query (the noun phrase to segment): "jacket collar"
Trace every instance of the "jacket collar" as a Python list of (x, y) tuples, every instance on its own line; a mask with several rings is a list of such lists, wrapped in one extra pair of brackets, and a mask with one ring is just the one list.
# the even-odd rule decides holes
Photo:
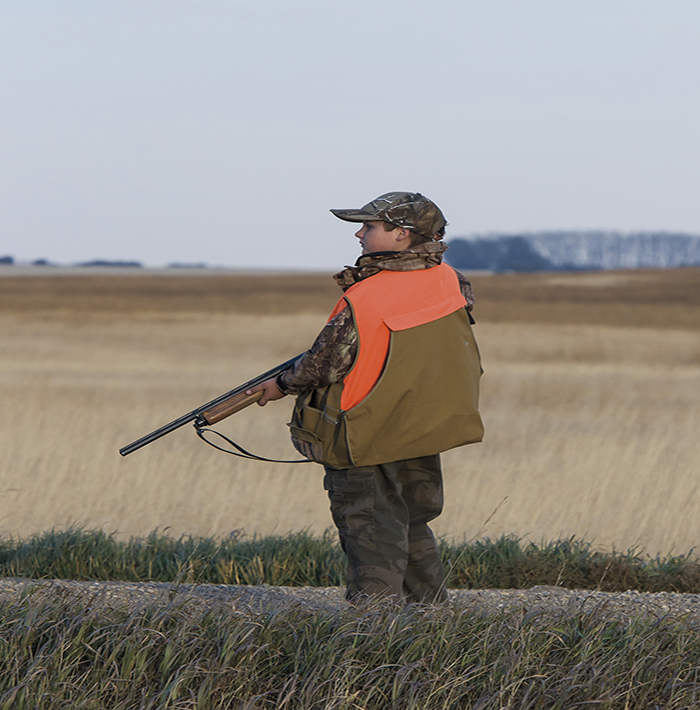
[(444, 253), (448, 248), (446, 243), (442, 241), (433, 241), (424, 243), (399, 252), (376, 252), (360, 256), (354, 266), (347, 266), (333, 277), (336, 282), (344, 291), (353, 285), (384, 270), (389, 271), (411, 271), (431, 268), (440, 264)]

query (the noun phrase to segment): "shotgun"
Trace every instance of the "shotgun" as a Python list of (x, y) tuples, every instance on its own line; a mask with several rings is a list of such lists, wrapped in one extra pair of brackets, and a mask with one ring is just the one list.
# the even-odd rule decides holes
[(262, 392), (246, 395), (246, 390), (278, 375), (282, 372), (293, 367), (301, 355), (299, 355), (227, 392), (171, 422), (120, 449), (119, 454), (125, 456), (191, 422), (197, 427), (212, 425), (256, 402), (261, 398)]

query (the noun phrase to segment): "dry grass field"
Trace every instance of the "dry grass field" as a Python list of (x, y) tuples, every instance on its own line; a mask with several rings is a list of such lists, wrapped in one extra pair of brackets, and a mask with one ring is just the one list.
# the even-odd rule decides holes
[[(142, 272), (24, 275), (15, 267), (0, 273), (0, 390), (5, 419), (0, 432), (0, 535), (23, 535), (76, 524), (129, 536), (160, 530), (176, 536), (182, 534), (227, 536), (233, 529), (266, 535), (306, 529), (320, 533), (331, 525), (319, 466), (253, 463), (229, 457), (203, 445), (188, 426), (123, 459), (117, 449), (204, 402), (307, 348), (339, 294), (329, 275), (157, 274)], [(700, 268), (683, 270), (475, 276), (477, 335), (484, 363), (482, 409), (487, 431), (485, 442), (444, 454), (447, 506), (435, 532), (458, 540), (512, 533), (537, 541), (577, 535), (609, 548), (639, 547), (649, 553), (687, 552), (700, 543)], [(296, 458), (285, 427), (292, 401), (286, 399), (262, 409), (254, 406), (217, 426), (249, 449), (267, 456)]]

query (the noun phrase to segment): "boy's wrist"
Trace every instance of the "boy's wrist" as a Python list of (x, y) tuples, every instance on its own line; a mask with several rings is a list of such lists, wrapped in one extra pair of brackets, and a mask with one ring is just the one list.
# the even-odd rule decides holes
[(275, 378), (276, 385), (280, 391), (285, 395), (291, 394), (290, 389), (286, 385), (283, 380), (283, 374), (285, 373), (281, 373)]

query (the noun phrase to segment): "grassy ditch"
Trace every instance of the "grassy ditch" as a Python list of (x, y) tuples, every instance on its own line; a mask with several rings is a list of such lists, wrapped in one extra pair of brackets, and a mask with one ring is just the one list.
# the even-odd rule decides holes
[(700, 638), (696, 630), (681, 622), (663, 619), (615, 621), (595, 610), (558, 619), (503, 612), (493, 616), (479, 615), (457, 606), (428, 607), (381, 604), (331, 613), (291, 604), (276, 611), (216, 609), (205, 611), (190, 603), (152, 605), (135, 611), (93, 606), (89, 600), (46, 598), (30, 593), (0, 606), (0, 710), (79, 708), (100, 710), (240, 708), (351, 709), (469, 708), (478, 710), (557, 708), (693, 708), (700, 704)]
[[(64, 531), (49, 531), (24, 539), (0, 538), (0, 576), (45, 579), (140, 581), (289, 586), (338, 586), (344, 584), (344, 558), (334, 535), (314, 536), (303, 532), (286, 536), (246, 537), (233, 535), (225, 539), (186, 537), (177, 539), (155, 532), (147, 537), (122, 541), (105, 532), (71, 529)], [(487, 539), (461, 544), (441, 541), (441, 554), (450, 573), (448, 587), (460, 589), (495, 588), (526, 588), (539, 585), (606, 591), (675, 592), (700, 593), (700, 563), (690, 555), (649, 558), (632, 549), (625, 552), (597, 550), (590, 543), (576, 539), (537, 544), (510, 535), (493, 540)]]

